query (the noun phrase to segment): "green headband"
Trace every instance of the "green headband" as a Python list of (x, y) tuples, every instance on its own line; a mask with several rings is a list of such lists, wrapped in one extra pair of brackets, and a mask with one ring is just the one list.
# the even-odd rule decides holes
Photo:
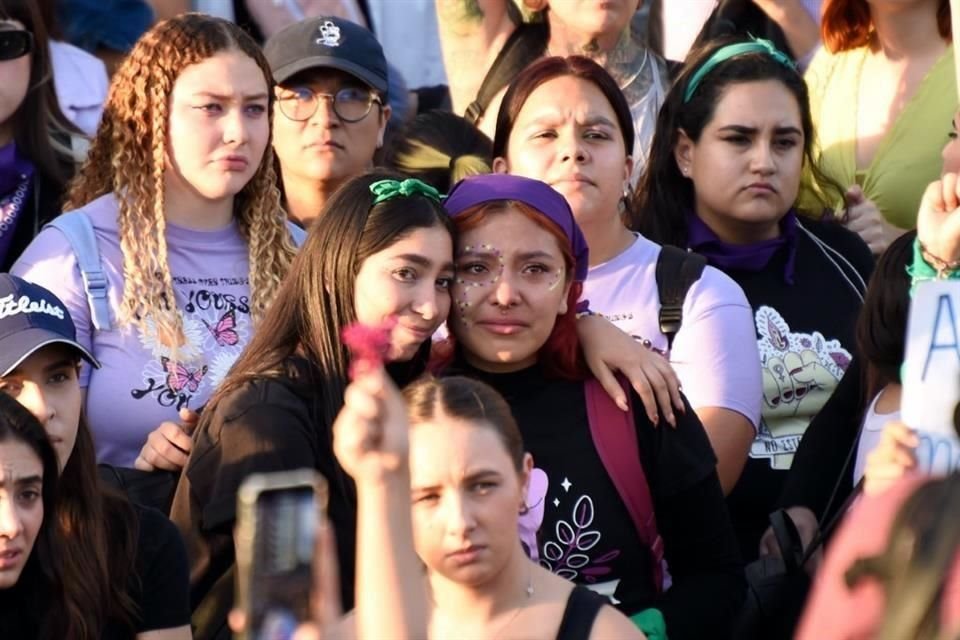
[(729, 59), (739, 56), (757, 53), (766, 55), (793, 71), (797, 71), (796, 65), (790, 57), (780, 50), (769, 40), (752, 37), (751, 41), (731, 44), (720, 48), (695, 72), (687, 84), (684, 94), (683, 103), (689, 102), (698, 86), (710, 71), (719, 64)]
[(386, 179), (377, 181), (371, 184), (369, 188), (371, 193), (375, 195), (374, 205), (398, 197), (407, 197), (415, 195), (422, 195), (439, 203), (443, 197), (438, 190), (418, 179), (410, 178), (401, 181)]

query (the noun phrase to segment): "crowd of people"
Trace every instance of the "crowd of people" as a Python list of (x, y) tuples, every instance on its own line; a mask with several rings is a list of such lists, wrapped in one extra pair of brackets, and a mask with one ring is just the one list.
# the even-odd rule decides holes
[[(960, 117), (948, 0), (765, 0), (691, 3), (662, 0), (411, 0), (407, 17), (396, 0), (111, 0), (0, 0), (0, 638), (169, 640), (243, 637), (488, 639), (953, 638), (960, 634), (958, 476), (917, 456), (918, 434), (900, 416), (908, 312), (918, 282), (960, 277)], [(315, 470), (327, 487), (316, 547), (312, 614), (295, 629), (253, 629), (236, 595), (241, 576), (238, 493), (253, 474)], [(342, 337), (357, 326), (383, 339), (383, 362), (359, 357)]]

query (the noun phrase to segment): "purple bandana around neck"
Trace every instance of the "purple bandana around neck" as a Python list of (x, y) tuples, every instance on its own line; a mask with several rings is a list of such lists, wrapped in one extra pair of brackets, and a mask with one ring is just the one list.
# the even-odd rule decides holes
[(710, 264), (725, 271), (729, 269), (757, 272), (763, 270), (778, 251), (785, 247), (788, 252), (784, 270), (784, 281), (790, 285), (794, 284), (794, 272), (795, 268), (797, 228), (798, 223), (795, 211), (791, 209), (780, 221), (780, 235), (776, 238), (748, 244), (733, 244), (724, 241), (697, 216), (691, 212), (687, 213), (688, 229), (688, 245), (690, 249), (705, 256)]
[(33, 181), (34, 167), (32, 163), (17, 152), (15, 141), (0, 148), (0, 262), (5, 261), (19, 217), (29, 198)]

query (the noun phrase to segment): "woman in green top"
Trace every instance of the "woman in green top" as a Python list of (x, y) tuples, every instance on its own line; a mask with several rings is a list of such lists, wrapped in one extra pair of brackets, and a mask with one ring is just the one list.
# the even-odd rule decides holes
[[(876, 255), (882, 252), (892, 240), (915, 225), (917, 206), (926, 185), (940, 174), (940, 151), (947, 139), (946, 125), (954, 115), (956, 91), (948, 0), (916, 0), (908, 3), (889, 0), (827, 0), (824, 5), (822, 32), (825, 48), (815, 57), (806, 74), (815, 128), (820, 136), (816, 157), (822, 171), (845, 189), (845, 193), (835, 195), (839, 210), (846, 208), (846, 227), (858, 233)], [(808, 202), (812, 193), (808, 192), (803, 202)]]

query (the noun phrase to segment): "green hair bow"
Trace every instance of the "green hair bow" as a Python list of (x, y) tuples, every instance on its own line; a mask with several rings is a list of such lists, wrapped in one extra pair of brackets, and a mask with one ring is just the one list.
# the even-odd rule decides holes
[(796, 65), (790, 57), (778, 48), (769, 40), (751, 37), (751, 41), (734, 43), (720, 48), (705, 62), (699, 67), (688, 82), (684, 94), (683, 103), (689, 102), (698, 86), (709, 72), (720, 63), (738, 56), (757, 53), (764, 54), (788, 68), (797, 71)]
[(443, 197), (437, 189), (418, 179), (409, 178), (402, 181), (387, 179), (376, 181), (369, 186), (371, 193), (375, 195), (374, 205), (398, 197), (409, 197), (415, 195), (423, 195), (439, 203)]

